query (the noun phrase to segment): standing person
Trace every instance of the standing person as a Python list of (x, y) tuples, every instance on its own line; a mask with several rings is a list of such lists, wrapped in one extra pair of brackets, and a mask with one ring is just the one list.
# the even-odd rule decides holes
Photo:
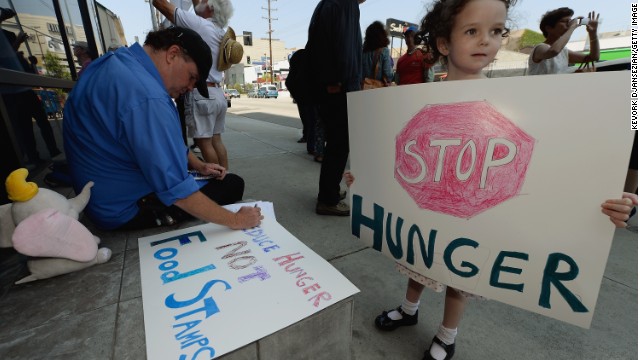
[[(197, 80), (200, 91), (206, 91), (204, 80), (212, 64), (211, 52), (208, 46), (197, 33), (189, 29), (177, 27), (148, 33), (143, 47), (138, 43), (106, 54), (92, 63), (70, 94), (65, 107), (63, 134), (65, 149), (74, 187), (77, 192), (91, 180), (95, 183), (85, 213), (101, 229), (134, 229), (173, 224), (190, 216), (236, 229), (252, 228), (260, 224), (260, 208), (243, 207), (235, 214), (218, 205), (237, 202), (243, 197), (244, 180), (235, 174), (226, 174), (226, 169), (216, 164), (202, 162), (189, 151), (182, 138), (178, 113), (173, 99), (194, 88)], [(188, 172), (188, 168), (215, 177), (209, 181), (197, 182)]]
[(558, 74), (569, 72), (569, 64), (590, 62), (591, 61), (598, 61), (600, 56), (600, 51), (597, 33), (599, 14), (596, 15), (593, 11), (588, 14), (586, 28), (589, 38), (589, 46), (590, 50), (588, 54), (569, 50), (566, 46), (570, 39), (573, 33), (582, 24), (581, 20), (585, 18), (581, 16), (572, 19), (574, 12), (571, 8), (563, 7), (548, 12), (543, 15), (540, 24), (540, 29), (545, 37), (545, 41), (535, 46), (529, 57), (528, 64), (527, 75)]
[(73, 46), (73, 53), (81, 67), (77, 74), (78, 80), (82, 74), (93, 60), (93, 58), (89, 49), (87, 42), (81, 41), (77, 41)]
[[(447, 66), (448, 74), (447, 80), (468, 80), (485, 78), (481, 70), (493, 61), (501, 45), (503, 38), (508, 35), (506, 24), (508, 10), (517, 0), (438, 0), (422, 20), (420, 34), (427, 42), (428, 47), (433, 51), (433, 62), (443, 59)], [(385, 311), (375, 319), (375, 326), (380, 329), (390, 331), (400, 326), (415, 325), (418, 320), (418, 309), (422, 292), (426, 286), (438, 292), (446, 290), (443, 318), (436, 335), (424, 355), (423, 360), (437, 360), (452, 359), (454, 352), (458, 325), (461, 321), (468, 298), (481, 298), (481, 297), (455, 289), (416, 273), (397, 263), (397, 270), (409, 277), (405, 298), (400, 306), (395, 309)]]
[(205, 161), (218, 164), (227, 169), (229, 168), (227, 150), (220, 135), (224, 132), (227, 109), (227, 104), (221, 84), (223, 79), (223, 71), (229, 68), (231, 64), (239, 62), (243, 55), (242, 46), (235, 39), (235, 34), (230, 27), (226, 33), (224, 29), (233, 13), (233, 8), (230, 0), (192, 0), (195, 14), (186, 11), (165, 0), (153, 0), (153, 5), (171, 22), (179, 26), (189, 28), (200, 34), (209, 47), (213, 59), (217, 59), (217, 63), (213, 65), (209, 71), (206, 79), (208, 94), (203, 94), (196, 89), (186, 95), (184, 101), (187, 136), (193, 138), (195, 143), (200, 150)]
[(389, 43), (388, 34), (383, 24), (379, 21), (375, 21), (368, 26), (365, 32), (365, 37), (363, 46), (362, 69), (362, 81), (366, 78), (370, 78), (382, 81), (386, 86), (391, 82), (393, 77), (392, 70), (392, 65), (390, 59), (390, 53), (388, 47)]
[(321, 121), (318, 114), (317, 105), (313, 98), (311, 99), (307, 88), (308, 84), (307, 77), (309, 69), (307, 68), (308, 60), (307, 50), (301, 49), (293, 53), (290, 59), (290, 71), (286, 80), (286, 85), (297, 106), (299, 115), (303, 126), (303, 132), (302, 137), (297, 142), (306, 144), (308, 154), (314, 155), (314, 160), (318, 162), (322, 162), (324, 146), (324, 139)]
[[(32, 119), (35, 119), (37, 124), (41, 131), (41, 135), (52, 159), (61, 153), (57, 146), (53, 132), (47, 116), (41, 101), (33, 90), (29, 88), (18, 88), (19, 92), (9, 92), (2, 95), (6, 106), (8, 114), (14, 124), (17, 135), (21, 140), (19, 144), (26, 155), (28, 168), (34, 168), (37, 163), (41, 161), (37, 148), (33, 127), (33, 123)], [(22, 43), (28, 39), (28, 36), (22, 32), (17, 36), (12, 32), (3, 29), (2, 34), (13, 47), (13, 50), (17, 50)], [(37, 73), (35, 67), (24, 56), (23, 51), (16, 51), (17, 58), (21, 66), (20, 70), (29, 73)], [(15, 12), (9, 9), (1, 9), (5, 17), (15, 16)]]
[(416, 84), (433, 81), (434, 75), (431, 62), (431, 54), (416, 45), (416, 34), (418, 30), (415, 26), (410, 26), (405, 31), (403, 35), (407, 46), (407, 52), (398, 59), (396, 71), (396, 81), (398, 85)]
[(349, 145), (348, 122), (346, 92), (359, 90), (361, 79), (362, 38), (359, 24), (360, 14), (359, 5), (366, 0), (321, 0), (314, 11), (310, 23), (306, 47), (313, 72), (310, 85), (318, 101), (318, 108), (321, 120), (324, 126), (326, 146), (324, 150), (319, 182), (319, 190), (316, 207), (316, 213), (322, 215), (348, 216), (350, 212), (349, 206), (341, 201), (340, 184), (349, 154)]

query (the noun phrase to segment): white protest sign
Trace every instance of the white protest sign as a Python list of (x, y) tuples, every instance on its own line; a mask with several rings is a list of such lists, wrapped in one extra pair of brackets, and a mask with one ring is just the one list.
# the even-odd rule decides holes
[(265, 217), (260, 227), (242, 231), (234, 231), (212, 223), (138, 239), (147, 352), (148, 359), (198, 359), (218, 357), (264, 337), (299, 321), (358, 292), (357, 288), (327, 262), (289, 233), (271, 217)]
[(588, 328), (592, 318), (615, 227), (601, 212), (600, 205), (604, 200), (621, 196), (634, 134), (629, 128), (629, 72), (611, 72), (444, 82), (396, 87), (350, 93), (348, 97), (351, 168), (356, 180), (351, 188), (352, 232), (367, 244), (416, 272), (457, 288), (577, 325)]

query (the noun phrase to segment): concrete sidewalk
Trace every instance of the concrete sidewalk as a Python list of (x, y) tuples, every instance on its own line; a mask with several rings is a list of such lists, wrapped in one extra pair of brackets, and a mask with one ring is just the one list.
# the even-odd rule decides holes
[[(372, 320), (382, 311), (398, 306), (404, 297), (406, 278), (394, 270), (393, 262), (377, 252), (367, 248), (350, 234), (348, 217), (317, 216), (314, 210), (320, 166), (306, 152), (305, 145), (296, 143), (301, 134), (299, 129), (228, 114), (224, 140), (230, 155), (230, 171), (241, 175), (247, 183), (245, 198), (273, 202), (278, 220), (290, 232), (337, 268), (362, 291), (355, 297), (353, 329), (352, 359), (421, 359), (441, 320), (444, 295), (426, 291), (422, 298), (418, 325), (386, 333), (376, 330)], [(162, 228), (145, 231), (103, 233), (93, 230), (115, 254), (109, 262), (80, 272), (19, 286), (11, 284), (25, 273), (24, 259), (8, 250), (0, 251), (0, 359), (142, 359), (146, 357), (137, 243), (137, 237), (168, 231)], [(638, 340), (637, 245), (637, 226), (634, 231), (622, 229), (616, 231), (591, 329), (586, 330), (493, 301), (470, 303), (459, 331), (455, 359), (637, 359)], [(71, 189), (62, 189), (64, 195), (71, 195)]]

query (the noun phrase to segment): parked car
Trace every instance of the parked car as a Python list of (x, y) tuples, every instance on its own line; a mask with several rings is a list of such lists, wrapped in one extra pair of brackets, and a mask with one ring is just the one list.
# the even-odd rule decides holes
[[(599, 61), (594, 63), (595, 68), (597, 72), (610, 71), (631, 70), (631, 58), (623, 58), (619, 59)], [(570, 72), (577, 70), (580, 64), (576, 64), (573, 68), (570, 68)]]
[(247, 94), (248, 98), (256, 98), (257, 96), (257, 90), (253, 89), (255, 90), (250, 90)]
[(231, 98), (240, 98), (241, 95), (240, 94), (237, 89), (229, 89), (227, 90)]
[(227, 101), (227, 106), (230, 107), (231, 107), (231, 97), (229, 93), (228, 93), (226, 89), (224, 92), (224, 96)]
[(266, 86), (262, 86), (258, 91), (257, 97), (262, 98), (277, 98), (278, 96), (278, 91), (275, 85), (266, 85)]

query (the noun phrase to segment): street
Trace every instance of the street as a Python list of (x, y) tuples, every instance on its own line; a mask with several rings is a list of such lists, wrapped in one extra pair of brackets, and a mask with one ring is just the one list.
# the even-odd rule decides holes
[(293, 102), (287, 91), (282, 91), (279, 95), (277, 99), (267, 98), (248, 98), (245, 94), (238, 98), (232, 99), (230, 108), (228, 108), (228, 112), (237, 115), (285, 126), (301, 129), (302, 125), (298, 113), (297, 106)]

